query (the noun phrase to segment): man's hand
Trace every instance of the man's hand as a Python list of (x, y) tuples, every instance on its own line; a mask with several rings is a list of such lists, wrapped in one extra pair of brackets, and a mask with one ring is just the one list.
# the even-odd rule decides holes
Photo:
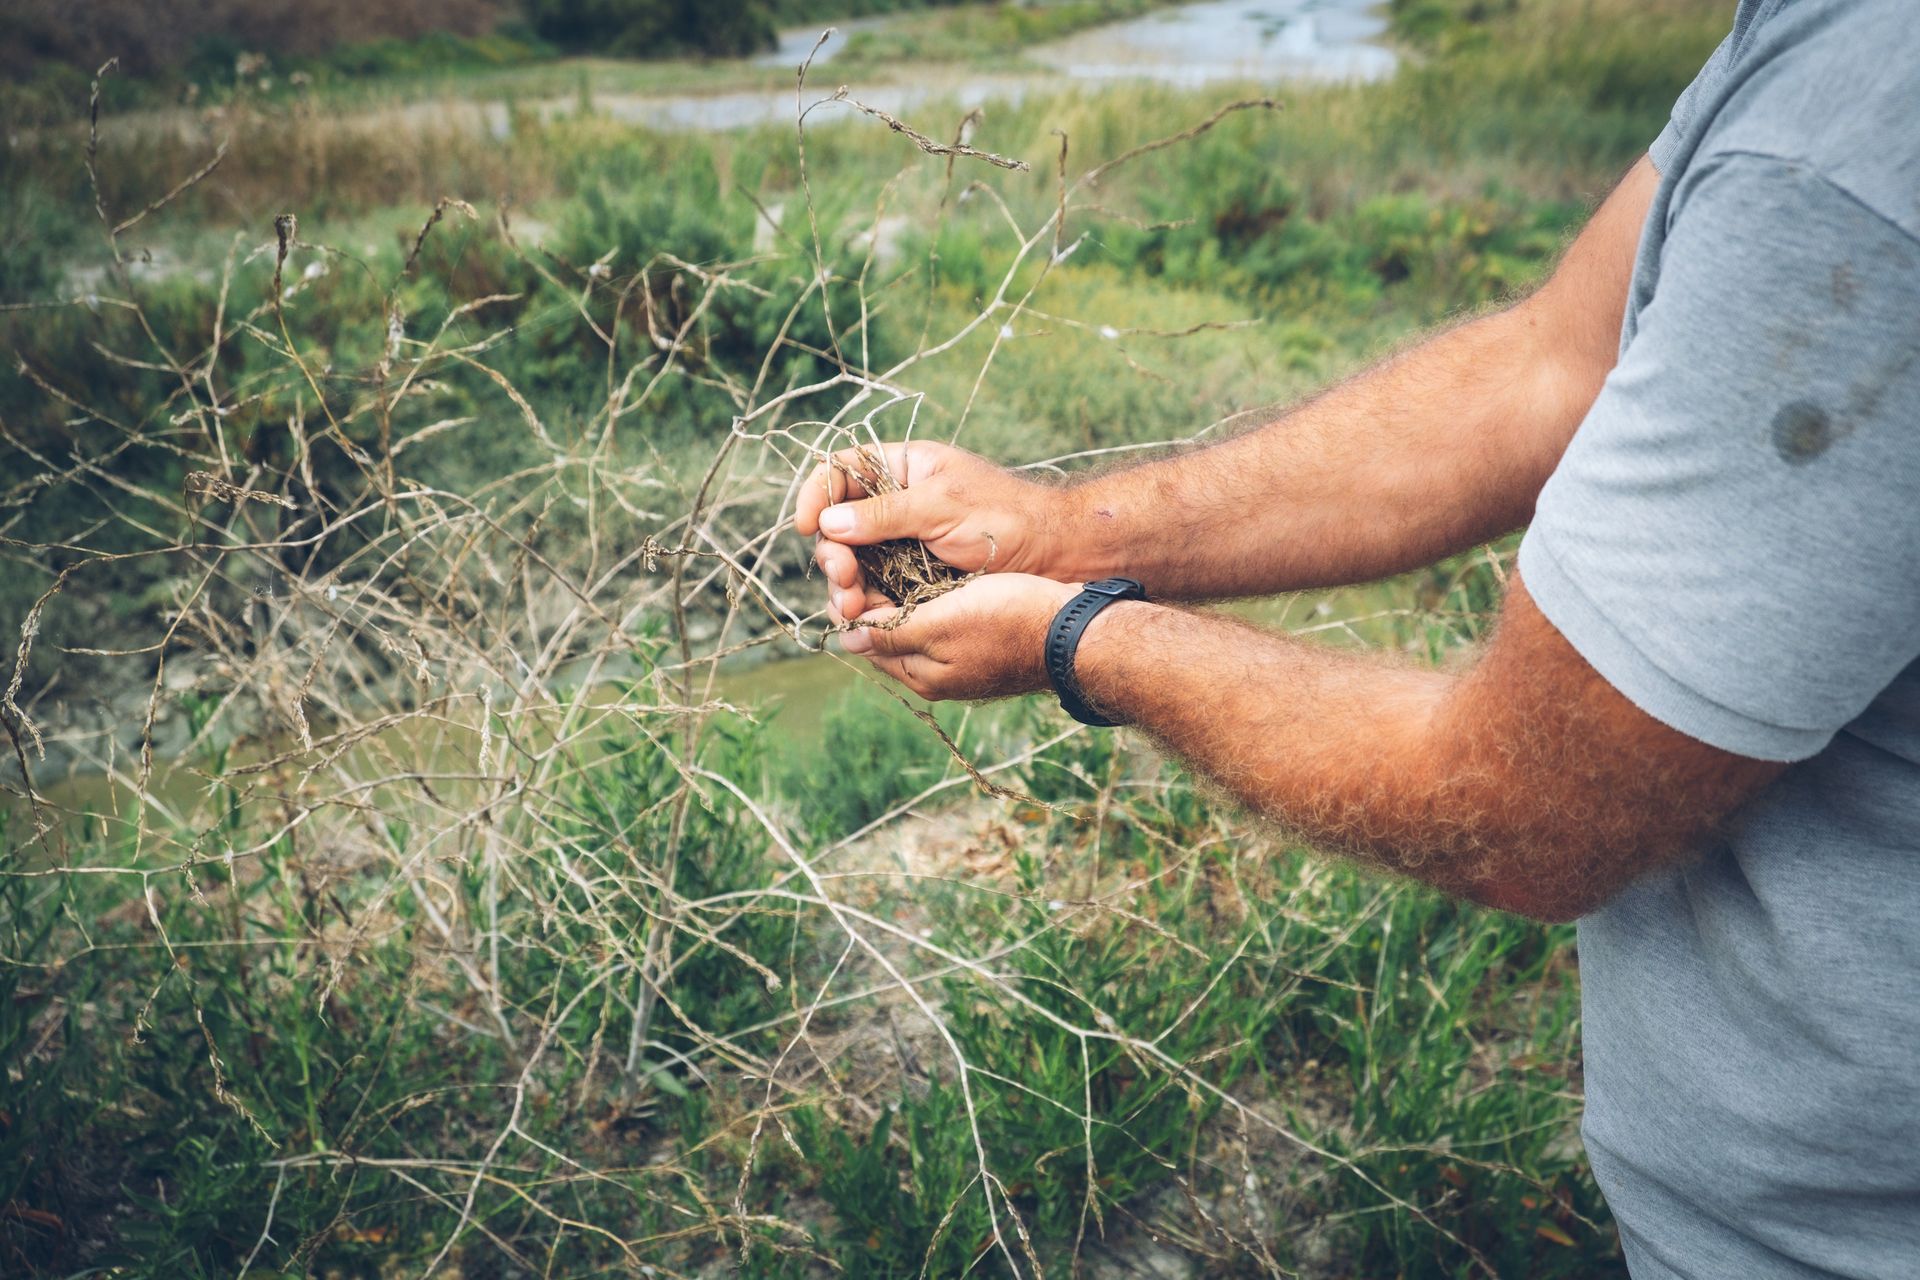
[(870, 470), (858, 450), (844, 450), (816, 468), (803, 486), (796, 505), (795, 528), (802, 536), (820, 535), (814, 558), (829, 579), (831, 607), (838, 618), (854, 619), (882, 600), (870, 599), (852, 548), (897, 539), (919, 539), (941, 560), (965, 571), (1050, 574), (1060, 527), (1065, 523), (1065, 491), (1021, 478), (970, 453), (945, 445), (918, 442), (883, 446), (888, 470), (905, 487), (899, 492), (871, 495), (859, 478)]
[(1050, 686), (1044, 659), (1045, 638), (1053, 616), (1080, 588), (1037, 576), (1008, 573), (983, 577), (915, 607), (902, 622), (892, 625), (901, 612), (890, 607), (871, 610), (858, 620), (870, 624), (844, 633), (842, 643), (847, 652), (867, 657), (873, 665), (925, 700), (978, 700), (1033, 692)]

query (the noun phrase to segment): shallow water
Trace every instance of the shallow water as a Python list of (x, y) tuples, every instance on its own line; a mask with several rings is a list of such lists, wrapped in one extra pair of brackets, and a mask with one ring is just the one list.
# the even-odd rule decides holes
[[(1146, 81), (1192, 89), (1225, 82), (1372, 81), (1391, 75), (1398, 63), (1392, 51), (1375, 42), (1388, 28), (1377, 0), (1206, 0), (1095, 28), (1026, 50), (1025, 59), (1051, 69), (1045, 72), (986, 72), (946, 67), (904, 83), (855, 86), (853, 95), (871, 106), (899, 115), (927, 101), (944, 100), (968, 109), (992, 101), (1016, 101), (1033, 91), (1059, 89), (1062, 79), (1084, 84)], [(595, 109), (617, 119), (664, 130), (724, 130), (793, 121), (796, 104), (794, 90), (783, 88), (700, 94), (594, 96)], [(778, 49), (755, 60), (762, 65), (799, 66), (826, 28), (811, 26), (782, 33)], [(813, 56), (816, 70), (845, 47), (847, 32), (888, 22), (882, 17), (844, 24)], [(816, 74), (803, 100), (811, 103), (832, 95), (833, 80)], [(830, 103), (809, 116), (815, 124), (852, 115), (852, 108)], [(498, 133), (506, 130), (506, 112), (502, 107), (489, 118)], [(548, 103), (551, 112), (573, 109), (576, 99)]]
[(1198, 87), (1227, 80), (1291, 80), (1366, 81), (1384, 78), (1396, 68), (1395, 54), (1373, 42), (1387, 30), (1386, 19), (1369, 0), (1212, 0), (1159, 11), (1136, 19), (1094, 28), (1030, 51), (1029, 56), (1076, 80), (1149, 79), (1182, 87)]
[[(858, 31), (883, 27), (893, 19), (882, 16), (838, 21), (829, 26), (816, 24), (787, 30), (779, 34), (777, 48), (751, 59), (756, 65), (795, 68), (812, 53), (815, 66), (824, 64), (844, 50), (849, 35)], [(816, 51), (815, 46), (823, 32), (832, 32)]]

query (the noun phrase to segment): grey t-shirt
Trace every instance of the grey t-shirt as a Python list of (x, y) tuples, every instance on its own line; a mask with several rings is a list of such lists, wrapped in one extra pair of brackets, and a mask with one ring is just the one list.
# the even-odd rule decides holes
[(1662, 177), (1639, 248), (1617, 366), (1542, 495), (1518, 563), (1540, 609), (1606, 679), (1645, 711), (1690, 736), (1741, 755), (1796, 763), (1746, 809), (1711, 853), (1639, 882), (1581, 923), (1588, 1151), (1636, 1277), (1920, 1277), (1920, 7), (1909, 0), (1742, 0), (1732, 33), (1679, 103), (1650, 154)]

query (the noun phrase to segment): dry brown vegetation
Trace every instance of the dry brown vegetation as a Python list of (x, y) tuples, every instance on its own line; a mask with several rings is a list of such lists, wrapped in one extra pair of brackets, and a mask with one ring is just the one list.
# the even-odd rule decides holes
[(6, 22), (0, 25), (0, 76), (25, 77), (50, 61), (91, 68), (118, 56), (130, 74), (149, 74), (176, 69), (195, 55), (209, 39), (246, 50), (268, 50), (293, 58), (323, 53), (339, 45), (444, 33), (473, 36), (491, 30), (511, 8), (500, 0), (389, 0), (375, 5), (349, 0), (89, 0), (81, 5), (54, 0), (9, 0)]

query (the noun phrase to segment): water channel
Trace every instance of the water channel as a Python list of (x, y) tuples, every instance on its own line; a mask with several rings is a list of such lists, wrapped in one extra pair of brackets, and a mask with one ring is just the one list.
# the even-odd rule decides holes
[[(1058, 91), (1064, 83), (1089, 87), (1140, 81), (1190, 89), (1228, 83), (1345, 82), (1381, 80), (1393, 73), (1397, 56), (1379, 41), (1388, 27), (1378, 0), (1204, 0), (1093, 28), (1025, 50), (1024, 61), (1046, 70), (985, 71), (961, 67), (927, 69), (909, 81), (854, 86), (863, 103), (897, 114), (932, 101), (952, 102), (967, 109), (994, 101), (1016, 101), (1033, 91)], [(593, 95), (594, 110), (612, 117), (663, 130), (721, 130), (791, 122), (796, 105), (791, 87), (706, 93)], [(812, 83), (827, 97), (835, 86), (830, 66), (852, 33), (877, 29), (899, 18), (870, 18), (841, 24), (814, 56)], [(797, 67), (813, 49), (824, 28), (811, 26), (782, 33), (778, 48), (754, 60), (762, 65)], [(505, 105), (488, 106), (488, 125), (503, 136), (509, 126)], [(578, 106), (575, 99), (556, 99), (537, 109), (560, 114)], [(815, 122), (832, 118), (831, 111), (813, 115)]]

